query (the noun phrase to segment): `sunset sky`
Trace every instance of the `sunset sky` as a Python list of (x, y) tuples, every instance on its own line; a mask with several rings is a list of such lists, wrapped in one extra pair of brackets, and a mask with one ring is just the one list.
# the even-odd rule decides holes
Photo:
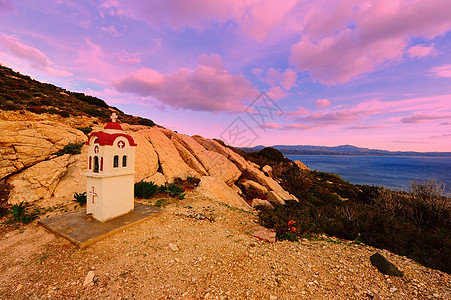
[(156, 123), (181, 133), (219, 138), (235, 146), (290, 144), (332, 146), (348, 144), (363, 147), (391, 150), (451, 151), (451, 0), (319, 0), (309, 1), (283, 0), (168, 0), (164, 1), (126, 0), (87, 1), (79, 0), (0, 0), (0, 63), (38, 80), (51, 83), (66, 89), (96, 96), (127, 113), (152, 119)]

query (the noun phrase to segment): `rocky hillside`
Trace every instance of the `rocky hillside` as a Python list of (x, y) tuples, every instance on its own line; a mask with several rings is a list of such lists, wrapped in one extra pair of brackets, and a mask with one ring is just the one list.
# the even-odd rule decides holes
[(69, 91), (51, 84), (39, 82), (27, 76), (14, 71), (0, 64), (0, 110), (11, 111), (26, 111), (33, 112), (37, 114), (47, 114), (66, 118), (78, 116), (93, 117), (99, 118), (105, 122), (108, 121), (112, 111), (116, 112), (122, 121), (131, 124), (136, 124), (153, 126), (154, 122), (148, 119), (127, 115), (115, 107), (111, 107), (101, 99), (81, 93)]
[[(10, 204), (56, 199), (72, 199), (74, 192), (84, 192), (86, 188), (83, 173), (87, 166), (86, 147), (87, 136), (83, 131), (90, 126), (94, 130), (102, 130), (103, 126), (98, 119), (85, 117), (53, 119), (49, 114), (19, 113), (3, 112), (0, 116), (0, 154), (0, 181), (2, 181), (3, 197)], [(252, 206), (267, 201), (275, 203), (282, 203), (287, 199), (297, 199), (284, 190), (274, 179), (263, 172), (261, 167), (248, 161), (227, 147), (216, 141), (197, 136), (192, 137), (157, 126), (152, 127), (122, 123), (123, 130), (133, 136), (138, 145), (136, 151), (135, 182), (144, 181), (152, 181), (159, 185), (172, 182), (177, 178), (185, 179), (189, 177), (195, 177), (200, 179), (197, 189), (200, 193), (211, 198), (245, 210), (252, 210)], [(243, 193), (242, 189), (251, 188), (259, 191), (260, 199), (244, 199), (239, 195)], [(68, 146), (81, 146), (80, 154), (74, 154), (67, 150)]]

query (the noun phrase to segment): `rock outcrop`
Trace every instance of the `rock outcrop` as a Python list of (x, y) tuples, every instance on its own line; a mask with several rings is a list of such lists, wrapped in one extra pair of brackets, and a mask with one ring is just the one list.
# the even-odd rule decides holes
[(135, 167), (135, 182), (141, 181), (153, 175), (157, 172), (159, 165), (158, 156), (153, 145), (149, 141), (147, 137), (146, 130), (142, 131), (134, 132), (129, 133), (137, 144), (135, 158), (136, 162)]
[(60, 123), (47, 121), (38, 122), (36, 121), (0, 121), (0, 180), (10, 175), (18, 172), (37, 163), (45, 160), (69, 143), (79, 143), (84, 142), (88, 139), (82, 132)]
[[(163, 132), (156, 128), (150, 128), (148, 129), (139, 131), (140, 135), (144, 138), (148, 140), (152, 145), (155, 150), (158, 157), (159, 166), (161, 169), (163, 174), (168, 182), (172, 182), (176, 178), (180, 178), (185, 179), (189, 176), (195, 177), (200, 175), (198, 173), (185, 163), (185, 161), (181, 158), (177, 149), (170, 139)], [(141, 162), (137, 161), (137, 165)]]
[(67, 154), (50, 160), (39, 162), (20, 173), (10, 177), (7, 182), (14, 187), (10, 192), (8, 203), (15, 204), (23, 201), (26, 202), (32, 202), (34, 201), (52, 197), (55, 190), (62, 177), (67, 173), (70, 157), (71, 155)]
[(179, 143), (185, 148), (196, 158), (206, 171), (209, 176), (217, 177), (229, 185), (231, 185), (236, 182), (241, 175), (241, 173), (235, 164), (226, 158), (223, 154), (206, 149), (192, 138), (186, 135), (180, 134), (174, 134), (172, 137), (173, 141), (175, 141)]
[[(270, 175), (269, 166), (264, 167), (264, 172), (260, 170), (260, 166), (248, 161), (228, 147), (217, 141), (199, 136), (189, 136), (156, 126), (151, 128), (146, 126), (122, 124), (123, 129), (132, 136), (136, 143), (135, 182), (144, 181), (152, 181), (159, 185), (174, 181), (175, 178), (197, 177), (201, 180), (196, 191), (208, 197), (245, 210), (253, 209), (240, 195), (244, 192), (239, 188), (256, 190), (262, 199), (254, 199), (253, 205), (265, 205), (270, 207), (272, 203), (282, 203), (286, 200), (297, 199), (288, 193)], [(75, 192), (82, 193), (86, 188), (86, 179), (83, 175), (87, 167), (87, 146), (82, 146), (82, 154), (74, 155), (67, 154), (59, 157), (52, 155), (69, 143), (83, 143), (88, 139), (81, 131), (70, 127), (67, 122), (63, 124), (49, 121), (0, 121), (0, 180), (6, 178), (11, 187), (8, 202), (12, 203), (37, 201), (41, 199), (60, 198), (72, 198)], [(102, 130), (103, 126), (99, 125), (95, 130)]]
[(200, 193), (207, 197), (224, 203), (234, 207), (249, 211), (253, 209), (246, 203), (244, 199), (239, 196), (234, 190), (221, 180), (219, 178), (211, 176), (205, 176), (201, 178), (198, 186), (195, 190)]
[(303, 163), (298, 160), (295, 160), (294, 163), (302, 170), (310, 171), (310, 169)]

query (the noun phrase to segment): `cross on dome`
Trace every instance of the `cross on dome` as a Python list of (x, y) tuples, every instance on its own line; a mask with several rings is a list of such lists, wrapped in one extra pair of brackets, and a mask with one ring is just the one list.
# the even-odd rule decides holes
[(118, 118), (116, 113), (114, 112), (113, 112), (110, 118), (111, 118), (112, 122), (116, 122), (117, 118)]

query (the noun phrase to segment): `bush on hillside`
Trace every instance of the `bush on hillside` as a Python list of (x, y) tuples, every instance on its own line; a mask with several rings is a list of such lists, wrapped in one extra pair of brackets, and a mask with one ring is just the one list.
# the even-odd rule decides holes
[(159, 186), (157, 185), (153, 182), (149, 182), (141, 181), (142, 182), (135, 183), (134, 186), (134, 196), (138, 198), (149, 199), (156, 195), (160, 190)]
[[(426, 266), (436, 268), (448, 273), (451, 273), (451, 225), (450, 221), (451, 199), (443, 196), (443, 185), (429, 181), (413, 181), (409, 192), (395, 192), (381, 187), (361, 185), (357, 186), (343, 180), (340, 176), (330, 173), (314, 171), (302, 171), (294, 163), (278, 154), (276, 149), (265, 148), (258, 152), (242, 154), (245, 158), (262, 166), (269, 165), (276, 171), (275, 176), (281, 180), (282, 187), (297, 197), (300, 201), (286, 201), (286, 205), (276, 205), (273, 210), (261, 207), (258, 214), (261, 222), (266, 227), (275, 229), (278, 239), (293, 240), (321, 232), (344, 239), (355, 240), (405, 256), (409, 257)], [(247, 176), (244, 171), (242, 176)]]
[(64, 148), (55, 153), (56, 154), (54, 155), (61, 156), (65, 154), (70, 154), (74, 155), (77, 154), (81, 154), (81, 149), (84, 143), (70, 143), (66, 145), (65, 144)]

